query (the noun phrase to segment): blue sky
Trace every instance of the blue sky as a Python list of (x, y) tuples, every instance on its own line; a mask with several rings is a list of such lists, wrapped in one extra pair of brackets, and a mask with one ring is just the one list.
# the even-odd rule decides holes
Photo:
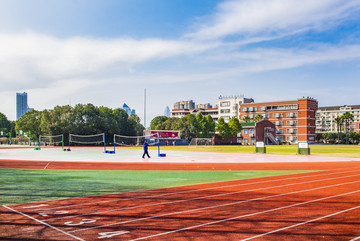
[(192, 99), (197, 103), (216, 103), (219, 95), (243, 95), (253, 98), (258, 102), (281, 100), (292, 100), (305, 96), (316, 98), (321, 106), (359, 104), (360, 80), (360, 1), (356, 0), (228, 0), (170, 0), (31, 0), (0, 0), (0, 95), (4, 101), (0, 102), (0, 111), (11, 120), (15, 120), (15, 92), (27, 91), (29, 106), (38, 110), (50, 109), (58, 105), (86, 103), (113, 108), (121, 107), (125, 101), (140, 117), (144, 117), (144, 89), (147, 88), (147, 122), (164, 112), (166, 105), (171, 108), (175, 101)]

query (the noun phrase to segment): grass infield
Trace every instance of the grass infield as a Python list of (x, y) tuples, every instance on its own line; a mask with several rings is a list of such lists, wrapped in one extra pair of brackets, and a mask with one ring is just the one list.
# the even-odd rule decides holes
[(63, 199), (68, 198), (124, 192), (161, 188), (194, 184), (214, 182), (270, 176), (309, 172), (311, 171), (130, 171), (82, 170), (50, 170), (28, 169), (0, 169), (0, 205)]

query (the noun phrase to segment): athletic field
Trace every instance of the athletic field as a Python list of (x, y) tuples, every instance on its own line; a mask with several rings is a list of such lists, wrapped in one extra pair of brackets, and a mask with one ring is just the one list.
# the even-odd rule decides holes
[(296, 149), (287, 148), (284, 152), (269, 154), (258, 154), (236, 147), (193, 148), (169, 147), (159, 150), (167, 157), (157, 157), (158, 149), (152, 148), (149, 152), (152, 158), (141, 159), (142, 149), (117, 148), (115, 154), (105, 154), (102, 148), (73, 148), (69, 153), (57, 148), (43, 148), (39, 151), (29, 148), (0, 148), (1, 205), (0, 210), (0, 240), (207, 240), (360, 240), (360, 160), (355, 146), (352, 154), (349, 148), (342, 154), (338, 149), (333, 152), (326, 146), (319, 155), (314, 147), (314, 155), (308, 156), (295, 155)]

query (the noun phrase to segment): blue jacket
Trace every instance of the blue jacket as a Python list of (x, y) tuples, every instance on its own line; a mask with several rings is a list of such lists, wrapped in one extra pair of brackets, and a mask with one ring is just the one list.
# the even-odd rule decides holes
[(146, 142), (143, 144), (143, 148), (145, 152), (146, 150), (147, 152), (149, 144)]

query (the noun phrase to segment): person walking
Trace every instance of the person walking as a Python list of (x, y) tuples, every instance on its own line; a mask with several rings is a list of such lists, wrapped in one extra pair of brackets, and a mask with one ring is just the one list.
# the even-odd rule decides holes
[(147, 154), (148, 158), (152, 158), (149, 156), (148, 150), (148, 147), (149, 145), (147, 141), (146, 139), (143, 145), (143, 148), (144, 152), (142, 157), (144, 160), (145, 156), (145, 154), (146, 156)]

